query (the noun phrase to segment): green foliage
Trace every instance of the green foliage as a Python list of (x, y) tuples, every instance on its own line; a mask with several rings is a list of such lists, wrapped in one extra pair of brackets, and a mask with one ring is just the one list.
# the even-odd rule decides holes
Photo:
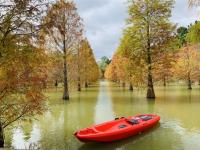
[(108, 59), (105, 55), (104, 57), (102, 57), (100, 62), (99, 63), (99, 67), (101, 71), (103, 76), (104, 76), (105, 71), (108, 65), (110, 64), (111, 60), (109, 60), (109, 57)]
[(185, 27), (179, 27), (177, 30), (179, 41), (180, 39), (180, 45), (183, 46), (186, 42), (186, 38), (188, 31), (189, 30)]
[(199, 37), (200, 33), (200, 22), (196, 21), (195, 24), (191, 25), (188, 31), (187, 37), (186, 37), (188, 42), (194, 44), (200, 43), (200, 35)]

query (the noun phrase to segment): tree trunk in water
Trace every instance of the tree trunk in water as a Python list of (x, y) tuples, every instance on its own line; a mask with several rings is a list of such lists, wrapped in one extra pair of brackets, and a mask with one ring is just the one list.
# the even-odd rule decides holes
[(89, 83), (85, 82), (85, 88), (88, 88), (88, 84)]
[(78, 90), (80, 93), (81, 90), (81, 86), (79, 82), (78, 84)]
[(4, 146), (4, 134), (3, 129), (0, 121), (0, 148), (3, 148)]
[(155, 99), (155, 94), (153, 84), (152, 70), (152, 66), (151, 53), (151, 48), (150, 33), (150, 28), (149, 17), (149, 13), (148, 11), (147, 26), (147, 57), (148, 73), (148, 78), (147, 93), (147, 98), (151, 99)]
[(104, 79), (105, 78), (104, 73), (105, 75), (105, 71), (102, 71), (102, 79)]
[(164, 77), (163, 81), (163, 85), (166, 86), (166, 78)]
[[(77, 89), (80, 93), (81, 89), (81, 84), (80, 71), (80, 60), (79, 62), (80, 58), (80, 50), (78, 48), (78, 55), (76, 56), (78, 56), (77, 60), (78, 60), (77, 64), (78, 72), (78, 82)], [(85, 67), (85, 66), (84, 65), (84, 67)]]
[(69, 100), (69, 97), (68, 84), (67, 69), (66, 54), (67, 56), (66, 52), (65, 39), (63, 42), (63, 50), (64, 54), (63, 58), (64, 64), (64, 87), (63, 100)]
[(57, 89), (58, 85), (58, 81), (56, 80), (54, 85)]
[(81, 86), (80, 81), (80, 77), (78, 77), (78, 91), (81, 91)]
[(188, 78), (188, 89), (191, 90), (192, 90), (192, 83), (189, 75)]
[(123, 89), (124, 88), (125, 88), (126, 85), (124, 81), (122, 84)]
[(133, 88), (132, 83), (130, 83), (129, 88), (130, 91), (133, 91)]
[(150, 74), (148, 74), (148, 81), (147, 94), (147, 98), (154, 99), (155, 99), (155, 94), (153, 84), (152, 75)]

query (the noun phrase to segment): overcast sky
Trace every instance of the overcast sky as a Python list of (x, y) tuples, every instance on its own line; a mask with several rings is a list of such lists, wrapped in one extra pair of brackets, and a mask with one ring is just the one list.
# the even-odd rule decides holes
[[(127, 0), (75, 0), (75, 1), (77, 5), (80, 16), (83, 18), (85, 27), (85, 33), (94, 51), (95, 56), (98, 61), (102, 56), (106, 56), (110, 58), (111, 58), (116, 49), (119, 44), (119, 41), (122, 34), (122, 32), (125, 26), (125, 21), (128, 16), (127, 11)], [(176, 3), (174, 7), (171, 20), (175, 23), (179, 23), (179, 25), (187, 26), (188, 25), (198, 19), (198, 11), (194, 9), (188, 8), (187, 0), (176, 0)]]

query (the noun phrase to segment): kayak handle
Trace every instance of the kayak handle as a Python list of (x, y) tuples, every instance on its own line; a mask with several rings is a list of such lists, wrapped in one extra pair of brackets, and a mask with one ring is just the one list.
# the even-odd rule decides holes
[(115, 120), (124, 119), (126, 117), (119, 117), (121, 118), (118, 117), (116, 118), (115, 119)]

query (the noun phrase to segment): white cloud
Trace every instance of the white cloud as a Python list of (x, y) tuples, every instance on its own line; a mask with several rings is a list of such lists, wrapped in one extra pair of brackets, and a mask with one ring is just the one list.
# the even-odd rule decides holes
[(187, 1), (188, 0), (176, 0), (175, 6), (172, 12), (172, 22), (177, 23), (178, 23), (180, 27), (180, 25), (185, 26), (190, 25), (188, 24), (192, 23), (200, 17), (198, 17), (199, 13), (198, 15), (198, 10), (194, 8), (189, 8)]

